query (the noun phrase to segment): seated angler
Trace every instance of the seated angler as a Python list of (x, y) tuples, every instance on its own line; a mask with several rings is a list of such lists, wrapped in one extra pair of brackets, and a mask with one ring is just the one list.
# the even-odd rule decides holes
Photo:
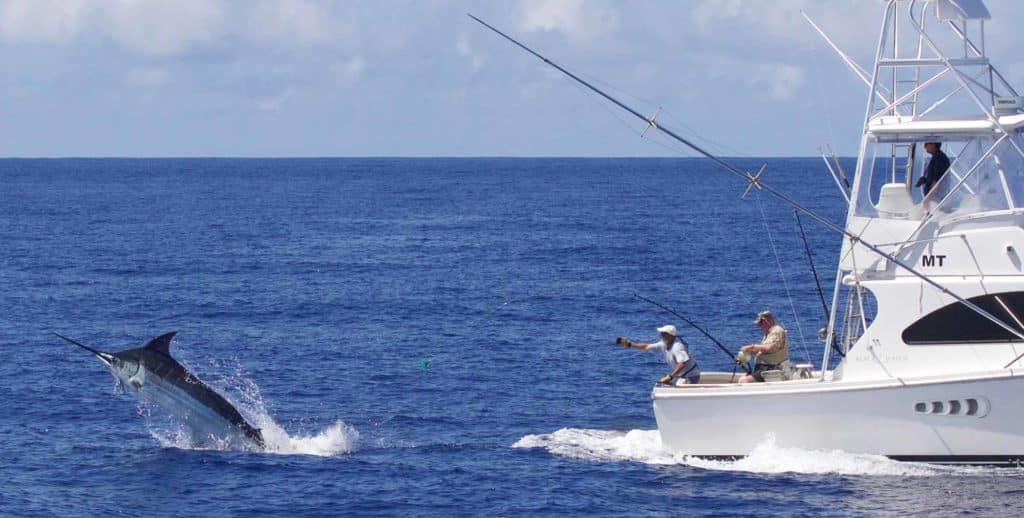
[(764, 334), (761, 342), (756, 344), (749, 344), (740, 348), (740, 352), (756, 356), (755, 366), (751, 374), (744, 375), (739, 381), (740, 383), (759, 382), (764, 382), (763, 372), (771, 370), (781, 370), (784, 378), (788, 380), (791, 369), (789, 359), (787, 334), (785, 329), (775, 319), (771, 311), (766, 310), (758, 313), (755, 323)]
[(620, 345), (627, 348), (633, 348), (645, 351), (655, 351), (662, 352), (666, 361), (671, 369), (670, 373), (660, 379), (658, 383), (675, 385), (698, 384), (700, 379), (700, 370), (694, 357), (689, 353), (685, 342), (677, 338), (677, 331), (674, 325), (665, 325), (657, 329), (660, 335), (661, 341), (650, 343), (637, 343), (623, 337), (619, 337), (616, 342)]

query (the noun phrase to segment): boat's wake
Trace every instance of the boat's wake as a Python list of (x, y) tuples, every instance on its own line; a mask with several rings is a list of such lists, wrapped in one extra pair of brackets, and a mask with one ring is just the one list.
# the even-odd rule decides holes
[(658, 430), (632, 430), (628, 432), (564, 428), (549, 434), (528, 435), (513, 443), (512, 448), (542, 448), (556, 455), (584, 460), (637, 462), (655, 465), (686, 465), (709, 470), (738, 471), (769, 474), (784, 473), (893, 476), (929, 476), (969, 471), (973, 468), (948, 467), (916, 463), (898, 462), (879, 455), (852, 454), (840, 451), (807, 450), (777, 446), (773, 437), (768, 437), (754, 448), (748, 456), (734, 461), (720, 461), (700, 459), (673, 453), (664, 448)]

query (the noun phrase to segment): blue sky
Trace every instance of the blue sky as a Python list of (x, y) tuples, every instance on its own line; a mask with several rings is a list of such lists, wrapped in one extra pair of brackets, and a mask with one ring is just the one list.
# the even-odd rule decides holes
[[(613, 86), (614, 91), (646, 112), (663, 106), (662, 120), (707, 139), (715, 151), (733, 155), (809, 156), (828, 143), (844, 154), (854, 154), (862, 122), (866, 90), (800, 18), (800, 9), (808, 13), (863, 65), (870, 64), (884, 2), (867, 0), (717, 0), (614, 2), (596, 0), (406, 1), (62, 0), (0, 0), (0, 46), (5, 70), (0, 79), (0, 156), (673, 156), (677, 152), (637, 136), (637, 126), (523, 52), (470, 21), (468, 11), (518, 37), (570, 69)], [(1008, 0), (987, 1), (994, 18), (986, 27), (989, 56), (1014, 84), (1024, 87), (1024, 64), (1016, 22), (1024, 18), (1024, 3)]]

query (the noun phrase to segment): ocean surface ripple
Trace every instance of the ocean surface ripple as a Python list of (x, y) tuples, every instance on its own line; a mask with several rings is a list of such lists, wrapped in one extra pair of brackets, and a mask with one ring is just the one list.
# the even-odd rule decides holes
[[(1021, 471), (895, 463), (881, 457), (779, 448), (768, 434), (749, 458), (725, 463), (686, 458), (663, 450), (651, 410), (650, 388), (664, 370), (657, 357), (614, 347), (614, 337), (655, 338), (654, 328), (672, 320), (631, 297), (636, 291), (675, 307), (733, 346), (757, 339), (750, 316), (772, 307), (794, 335), (793, 357), (820, 363), (821, 347), (813, 335), (824, 320), (791, 210), (755, 193), (740, 201), (744, 185), (698, 159), (378, 159), (106, 159), (0, 160), (0, 348), (0, 514), (23, 516), (80, 515), (548, 515), (552, 514), (837, 516), (1002, 514), (1022, 497)], [(178, 422), (119, 390), (99, 362), (53, 337), (56, 331), (109, 351), (131, 348), (173, 329), (173, 355), (232, 401), (268, 435), (269, 452), (253, 453), (194, 443)], [(766, 180), (837, 222), (843, 219), (844, 205), (818, 159), (739, 159), (740, 166), (754, 170), (767, 160)], [(823, 285), (831, 286), (840, 239), (804, 220)], [(683, 331), (705, 370), (731, 370), (729, 360), (707, 342)], [(776, 241), (781, 270), (765, 236), (761, 205)], [(782, 285), (785, 278), (794, 296), (795, 317)]]

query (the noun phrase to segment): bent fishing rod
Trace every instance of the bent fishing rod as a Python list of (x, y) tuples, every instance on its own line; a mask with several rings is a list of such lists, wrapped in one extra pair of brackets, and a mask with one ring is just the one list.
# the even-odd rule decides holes
[(732, 352), (720, 341), (713, 336), (703, 328), (690, 319), (680, 314), (672, 309), (653, 300), (640, 295), (634, 292), (634, 297), (653, 305), (679, 318), (702, 334), (710, 340), (721, 350), (735, 363), (743, 368), (747, 374), (753, 374), (747, 363), (740, 363)]
[[(803, 228), (798, 212), (794, 210), (794, 215), (808, 260), (809, 265), (812, 273), (823, 310), (826, 322), (830, 319), (831, 313), (826, 302), (816, 269), (810, 247)], [(825, 339), (829, 341), (832, 348), (841, 358), (845, 358), (845, 354), (839, 347), (836, 340), (835, 333), (830, 338), (826, 336)]]
[[(852, 248), (860, 244), (878, 256), (892, 263), (958, 302), (1017, 337), (1024, 340), (1024, 332), (1008, 324), (976, 304), (960, 296), (936, 281), (915, 269), (904, 261), (884, 251), (877, 246), (864, 240), (858, 235), (837, 225), (780, 191), (763, 182), (760, 178), (764, 167), (756, 175), (742, 170), (656, 122), (656, 116), (646, 117), (631, 107), (545, 57), (524, 44), (473, 15), (466, 13), (469, 17), (572, 79), (600, 96), (648, 124), (648, 129), (652, 128), (679, 142), (719, 165), (728, 172), (748, 182), (748, 190), (755, 187), (765, 192), (794, 209), (807, 215), (827, 228), (850, 239)], [(1008, 368), (1014, 363), (1023, 358), (1022, 354), (1003, 367)]]

